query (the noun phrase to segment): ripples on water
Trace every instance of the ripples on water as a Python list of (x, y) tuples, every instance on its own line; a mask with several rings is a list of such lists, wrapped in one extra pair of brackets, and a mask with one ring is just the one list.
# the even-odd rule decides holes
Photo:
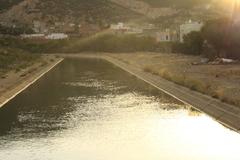
[(239, 152), (240, 144), (240, 135), (227, 129), (207, 116), (196, 111), (182, 104), (130, 75), (111, 65), (105, 62), (97, 60), (85, 60), (67, 60), (34, 85), (11, 101), (1, 112), (0, 131), (0, 159), (9, 160), (67, 160), (124, 160), (157, 160), (161, 159), (166, 160), (211, 160), (215, 159), (222, 160), (240, 160)]

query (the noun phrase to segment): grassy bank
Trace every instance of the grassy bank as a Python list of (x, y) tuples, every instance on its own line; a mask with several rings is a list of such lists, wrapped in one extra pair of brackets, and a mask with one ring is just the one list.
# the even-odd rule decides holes
[(16, 38), (8, 37), (9, 38), (4, 38), (0, 39), (0, 47), (9, 48), (13, 48), (17, 49), (30, 53), (45, 53), (58, 52), (63, 45), (68, 45), (70, 42), (67, 40), (51, 40), (25, 39)]
[(170, 43), (160, 43), (156, 42), (155, 38), (151, 37), (132, 35), (121, 34), (117, 34), (105, 33), (106, 34), (101, 34), (86, 38), (87, 39), (76, 40), (69, 43), (63, 48), (62, 47), (62, 51), (67, 52), (77, 52), (75, 53), (84, 52), (105, 52), (118, 53), (125, 52), (129, 53), (142, 51), (159, 52), (171, 52), (171, 48), (172, 44)]
[[(156, 67), (149, 65), (150, 66), (145, 66), (143, 69), (144, 71), (149, 72), (153, 74), (158, 75), (177, 84), (178, 84), (182, 85), (191, 89), (211, 96), (214, 98), (220, 99), (223, 103), (224, 102), (238, 106), (240, 106), (240, 100), (239, 96), (240, 88), (235, 88), (231, 86), (233, 85), (227, 86), (226, 82), (226, 85), (216, 86), (213, 81), (211, 81), (210, 77), (201, 79), (199, 79), (190, 75), (186, 73), (180, 73), (180, 74), (175, 72), (170, 69), (166, 68), (158, 69)], [(217, 78), (217, 74), (213, 74), (216, 76)], [(222, 74), (223, 77), (226, 74)], [(238, 71), (239, 75), (240, 71)], [(231, 75), (234, 76), (234, 75), (235, 74)]]
[(0, 74), (1, 78), (5, 78), (6, 74), (5, 76), (6, 72), (7, 72), (11, 70), (15, 70), (15, 72), (19, 72), (21, 70), (34, 63), (38, 60), (40, 60), (40, 55), (32, 54), (28, 53), (25, 51), (19, 49), (11, 48), (5, 48), (1, 47), (0, 50)]
[(65, 50), (69, 50), (71, 52), (82, 52), (86, 51), (93, 52), (111, 52), (115, 53), (120, 52), (129, 52), (140, 51), (140, 50), (144, 51), (149, 50), (153, 50), (155, 47), (155, 43), (154, 39), (147, 37), (138, 37), (131, 35), (117, 35), (107, 34), (101, 36), (90, 38), (84, 41), (77, 41), (75, 42), (71, 45), (66, 47)]
[(201, 57), (197, 56), (193, 56), (177, 54), (171, 54), (149, 53), (138, 53), (134, 54), (124, 54), (112, 55), (125, 62), (132, 64), (145, 71), (153, 74), (158, 75), (166, 79), (187, 87), (191, 89), (208, 95), (221, 100), (221, 101), (238, 106), (240, 107), (240, 71), (239, 64), (231, 65), (191, 65), (192, 62), (200, 61)]

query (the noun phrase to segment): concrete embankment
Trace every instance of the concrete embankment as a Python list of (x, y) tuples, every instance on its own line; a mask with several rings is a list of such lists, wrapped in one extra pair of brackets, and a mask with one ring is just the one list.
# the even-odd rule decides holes
[(93, 58), (100, 58), (105, 60), (111, 63), (132, 74), (162, 91), (171, 96), (188, 105), (190, 105), (194, 108), (202, 112), (207, 114), (215, 119), (227, 127), (236, 131), (240, 133), (240, 108), (235, 106), (224, 103), (219, 100), (215, 99), (211, 97), (192, 90), (164, 79), (159, 76), (144, 72), (143, 70), (112, 57), (105, 55), (92, 54), (88, 55), (84, 54), (67, 54), (62, 56), (66, 57)]
[[(3, 83), (0, 89), (0, 108), (1, 108), (12, 99), (27, 88), (52, 69), (57, 65), (63, 60), (63, 58), (59, 58), (49, 62), (43, 66), (35, 68), (34, 68), (34, 72), (31, 73), (24, 76), (22, 76), (16, 73), (13, 73), (12, 77), (9, 77), (5, 79), (5, 82), (8, 82), (4, 84)], [(32, 69), (33, 69), (30, 65), (29, 69), (30, 68), (29, 70)], [(28, 71), (28, 69), (27, 68), (26, 71), (27, 73)]]

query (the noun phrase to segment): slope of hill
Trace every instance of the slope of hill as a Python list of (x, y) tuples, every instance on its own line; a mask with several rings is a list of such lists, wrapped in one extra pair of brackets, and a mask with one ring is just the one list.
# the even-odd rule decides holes
[(107, 0), (89, 0), (91, 1), (83, 0), (50, 0), (42, 0), (40, 4), (39, 9), (42, 11), (43, 15), (52, 15), (56, 16), (60, 18), (64, 15), (68, 15), (69, 17), (67, 18), (71, 18), (71, 17), (75, 18), (79, 17), (79, 19), (84, 20), (85, 20), (90, 23), (115, 21), (119, 21), (133, 18), (137, 16), (138, 15), (134, 12), (121, 6), (115, 4)]
[(147, 0), (144, 2), (145, 1), (133, 0), (109, 0), (115, 3), (131, 10), (140, 14), (146, 15), (147, 17), (153, 19), (162, 16), (172, 15), (172, 14), (176, 13), (176, 10), (174, 8), (166, 7), (154, 7), (150, 5), (147, 1)]
[(24, 0), (1, 0), (0, 5), (0, 12), (6, 10), (19, 3), (23, 1)]
[(210, 19), (214, 19), (220, 16), (226, 16), (227, 12), (222, 9), (219, 5), (224, 3), (221, 2), (227, 0), (109, 0), (115, 3), (130, 9), (138, 13), (146, 15), (147, 18), (143, 20), (146, 21), (164, 29), (165, 28), (175, 28), (189, 20), (198, 21), (205, 21)]
[[(1, 0), (1, 2), (2, 14), (0, 11), (0, 22), (4, 22), (6, 24), (27, 24), (34, 27), (34, 21), (43, 22), (42, 24), (38, 23), (36, 24), (42, 28), (57, 28), (57, 31), (62, 31), (63, 29), (69, 31), (69, 25), (74, 24), (77, 26), (83, 26), (84, 30), (90, 28), (89, 25), (96, 29), (105, 27), (112, 23), (122, 21), (135, 20), (144, 17), (143, 19), (160, 26), (173, 26), (172, 24), (178, 25), (189, 19), (196, 20), (205, 20), (227, 12), (219, 11), (215, 8), (214, 8), (219, 1), (225, 1), (223, 0), (152, 0)], [(63, 28), (58, 29), (60, 25)]]
[(66, 24), (71, 24), (73, 23), (78, 25), (81, 24), (89, 25), (89, 24), (97, 26), (104, 26), (108, 25), (113, 22), (126, 21), (140, 16), (141, 15), (124, 7), (107, 0), (92, 0), (88, 1), (84, 0), (24, 0), (18, 4), (17, 2), (22, 0), (3, 0), (9, 2), (16, 2), (14, 6), (0, 14), (0, 21), (10, 25), (15, 24), (27, 24), (33, 26), (33, 22), (36, 21), (43, 22), (44, 26), (42, 27), (47, 27), (54, 26), (55, 23)]
[(211, 3), (211, 0), (138, 0), (144, 2), (150, 5), (150, 6), (157, 7), (163, 7), (180, 8), (189, 8), (201, 5), (207, 5)]

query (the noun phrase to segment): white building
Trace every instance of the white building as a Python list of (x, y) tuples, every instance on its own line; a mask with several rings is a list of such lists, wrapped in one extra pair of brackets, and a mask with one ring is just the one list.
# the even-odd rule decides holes
[(75, 27), (76, 25), (77, 24), (71, 23), (70, 22), (69, 27)]
[(126, 33), (127, 34), (142, 34), (143, 33), (143, 29), (139, 28), (129, 28)]
[(61, 33), (53, 33), (48, 35), (44, 38), (49, 39), (55, 40), (62, 39), (67, 39), (69, 36), (67, 34)]
[(125, 23), (120, 22), (117, 24), (111, 24), (110, 29), (113, 30), (128, 30), (131, 28), (125, 25), (123, 24)]
[(203, 26), (203, 23), (199, 22), (192, 22), (190, 19), (190, 21), (184, 24), (180, 25), (180, 42), (183, 43), (184, 41), (184, 36), (190, 33), (191, 32), (196, 31), (200, 31)]
[(157, 42), (170, 42), (171, 41), (171, 37), (170, 30), (168, 29), (164, 30), (166, 31), (159, 32), (156, 34), (156, 38)]
[(46, 24), (43, 22), (37, 21), (33, 21), (33, 29), (35, 33), (46, 33), (48, 31), (46, 27)]
[(179, 41), (179, 35), (177, 31), (175, 30), (170, 29), (166, 29), (166, 30), (159, 32), (156, 33), (156, 41), (159, 42), (174, 42)]
[(119, 30), (124, 28), (124, 23), (119, 22), (118, 24), (111, 24), (110, 29), (115, 30)]
[(43, 34), (23, 34), (22, 33), (21, 38), (26, 39), (44, 39), (45, 37), (45, 35)]

